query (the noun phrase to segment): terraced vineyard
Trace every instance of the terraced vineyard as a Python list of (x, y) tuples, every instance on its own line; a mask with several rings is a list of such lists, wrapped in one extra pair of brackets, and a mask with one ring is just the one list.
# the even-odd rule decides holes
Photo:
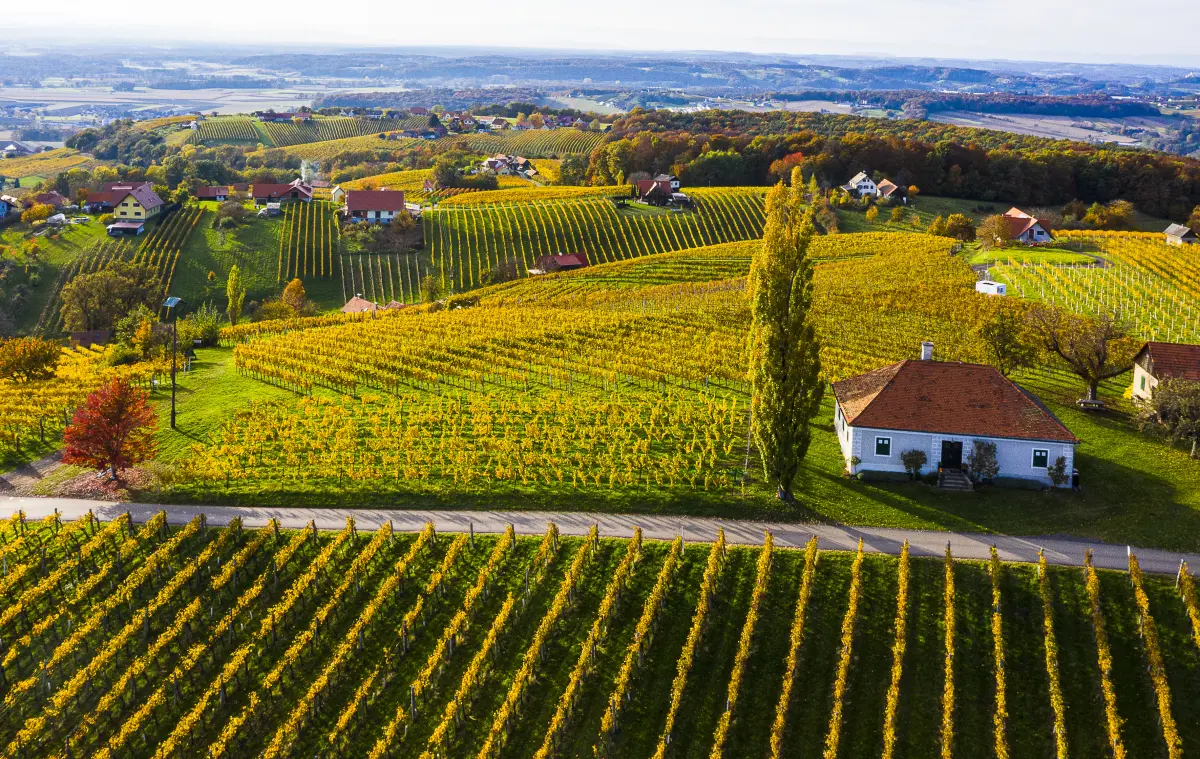
[(695, 189), (691, 194), (697, 210), (678, 213), (638, 206), (619, 211), (608, 199), (589, 197), (553, 201), (444, 206), (424, 214), (425, 238), (435, 268), (441, 271), (444, 285), (460, 290), (479, 286), (482, 272), (514, 257), (521, 272), (533, 267), (541, 255), (584, 251), (592, 263), (610, 262), (667, 251), (761, 237), (765, 191), (759, 188)]
[(47, 300), (39, 317), (36, 334), (48, 337), (60, 336), (64, 329), (61, 316), (61, 289), (77, 275), (94, 273), (103, 269), (118, 259), (151, 266), (156, 270), (162, 282), (162, 294), (168, 293), (185, 242), (201, 221), (204, 211), (199, 207), (184, 207), (157, 222), (153, 230), (137, 241), (108, 238), (101, 238), (63, 270), (54, 285), (54, 293)]
[(380, 139), (376, 133), (369, 133), (362, 136), (316, 142), (301, 143), (281, 148), (287, 155), (313, 161), (323, 162), (344, 151), (366, 151), (377, 150), (389, 154), (393, 151), (412, 146), (416, 141), (408, 138), (394, 139)]
[(285, 226), (280, 235), (277, 281), (284, 282), (294, 277), (333, 277), (340, 233), (335, 204), (325, 201), (315, 200), (311, 202), (290, 202), (282, 205)]
[(428, 256), (420, 253), (397, 253), (393, 254), (347, 254), (339, 257), (338, 266), (344, 299), (358, 295), (382, 306), (392, 301), (407, 304), (421, 302), (420, 285), (422, 278), (432, 271), (429, 264)]
[(388, 132), (424, 128), (427, 124), (427, 119), (416, 117), (401, 120), (393, 119), (362, 119), (350, 117), (321, 117), (304, 124), (261, 122), (261, 126), (270, 140), (270, 146), (283, 147), (316, 142), (345, 139)]
[(256, 143), (265, 141), (263, 136), (256, 127), (256, 120), (248, 117), (212, 117), (199, 122), (198, 129), (192, 131), (192, 136), (188, 139), (189, 143), (202, 144), (228, 142), (241, 143)]
[(472, 149), (484, 153), (494, 153), (499, 152), (522, 155), (531, 158), (557, 157), (568, 153), (587, 154), (603, 141), (603, 133), (587, 131), (570, 128), (559, 128), (550, 130), (510, 131), (499, 133), (478, 133), (448, 136), (437, 140), (438, 144), (446, 146), (465, 141)]
[(1114, 313), (1131, 324), (1139, 334), (1150, 340), (1193, 343), (1200, 342), (1200, 266), (1195, 255), (1184, 249), (1166, 245), (1161, 236), (1138, 233), (1060, 233), (1061, 238), (1101, 255), (1096, 263), (1076, 266), (1060, 266), (1045, 264), (1023, 264), (1015, 261), (990, 267), (993, 277), (1010, 285), (1014, 293), (1026, 298), (1054, 303), (1084, 313)]
[[(1114, 572), (819, 551), (729, 546), (721, 534), (710, 544), (608, 538), (560, 536), (553, 524), (543, 536), (393, 533), (389, 528), (327, 532), (207, 526), (202, 517), (169, 527), (161, 514), (138, 526), (124, 516), (110, 523), (9, 520), (3, 524), (7, 598), (3, 606), (5, 698), (0, 727), (4, 756), (181, 757), (396, 756), (427, 757), (723, 757), (874, 756), (887, 745), (895, 756), (1056, 756), (1107, 756), (1114, 741), (1134, 757), (1166, 757), (1169, 745), (1189, 756), (1200, 743), (1200, 725), (1186, 715), (1200, 697), (1194, 580), (1184, 571), (1182, 599), (1172, 578)], [(1118, 720), (1106, 720), (1104, 691)]]

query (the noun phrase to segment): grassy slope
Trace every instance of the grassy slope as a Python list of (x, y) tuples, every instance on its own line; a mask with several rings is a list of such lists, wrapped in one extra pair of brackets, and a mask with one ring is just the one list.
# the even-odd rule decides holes
[[(23, 265), (8, 274), (14, 284), (24, 283), (30, 285), (30, 293), (25, 306), (16, 314), (15, 329), (18, 334), (25, 334), (33, 330), (47, 301), (55, 295), (57, 281), (61, 274), (95, 242), (104, 237), (104, 230), (97, 222), (87, 224), (66, 226), (57, 236), (37, 237), (38, 259), (42, 264), (37, 284), (32, 285)], [(28, 227), (19, 224), (0, 231), (0, 245), (16, 248), (23, 243)], [(18, 263), (24, 263), (24, 259), (18, 258)]]
[[(552, 490), (425, 493), (399, 492), (387, 480), (355, 484), (333, 480), (297, 483), (293, 492), (245, 486), (233, 491), (217, 485), (147, 495), (151, 498), (261, 504), (288, 503), (299, 497), (312, 506), (392, 506), (423, 507), (595, 509), (612, 512), (686, 513), (785, 520), (813, 519), (851, 524), (1029, 534), (1068, 533), (1141, 545), (1187, 549), (1200, 539), (1200, 480), (1186, 452), (1139, 436), (1126, 417), (1116, 412), (1086, 413), (1068, 405), (1079, 389), (1043, 376), (1027, 383), (1082, 440), (1076, 462), (1083, 475), (1083, 492), (1031, 492), (988, 487), (971, 494), (946, 493), (919, 483), (867, 483), (843, 478), (841, 457), (830, 421), (833, 406), (828, 398), (816, 423), (813, 442), (794, 489), (801, 501), (791, 508), (780, 503), (762, 486), (751, 486), (744, 495), (689, 491), (646, 493), (619, 490), (559, 491)], [(192, 435), (187, 444), (203, 440), (252, 399), (291, 399), (283, 390), (236, 375), (230, 349), (200, 349), (197, 374), (180, 377), (180, 425)], [(169, 460), (184, 449), (164, 438), (163, 448)], [(1122, 387), (1118, 381), (1104, 388), (1109, 399)]]
[[(277, 279), (279, 267), (280, 235), (284, 229), (284, 217), (261, 219), (250, 217), (234, 230), (220, 231), (212, 227), (214, 203), (205, 203), (206, 213), (184, 246), (172, 286), (172, 292), (195, 304), (210, 300), (221, 309), (225, 303), (224, 285), (232, 265), (238, 264), (247, 293), (246, 303), (278, 295), (283, 288)], [(341, 307), (340, 285), (334, 277), (303, 277), (308, 296), (324, 310)], [(209, 271), (216, 276), (211, 283), (208, 279)]]

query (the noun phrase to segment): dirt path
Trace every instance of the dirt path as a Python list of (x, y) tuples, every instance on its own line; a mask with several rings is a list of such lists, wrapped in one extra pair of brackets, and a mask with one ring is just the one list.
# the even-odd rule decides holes
[(0, 475), (0, 494), (11, 495), (26, 495), (31, 493), (34, 486), (50, 473), (61, 466), (61, 451), (56, 451), (36, 461), (24, 465), (10, 472)]

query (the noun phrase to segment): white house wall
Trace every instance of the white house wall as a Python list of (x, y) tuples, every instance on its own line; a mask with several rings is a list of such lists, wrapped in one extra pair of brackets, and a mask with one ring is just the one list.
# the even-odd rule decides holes
[(1150, 398), (1154, 389), (1158, 383), (1157, 379), (1143, 368), (1140, 364), (1135, 363), (1133, 369), (1133, 375), (1132, 396), (1137, 399), (1142, 400), (1146, 400)]
[[(1074, 466), (1074, 446), (1059, 442), (1039, 442), (1002, 438), (910, 432), (857, 427), (846, 425), (844, 432), (835, 412), (835, 423), (843, 454), (847, 461), (854, 455), (861, 460), (855, 471), (878, 471), (904, 473), (905, 469), (900, 457), (903, 452), (916, 449), (926, 452), (927, 463), (922, 472), (935, 471), (941, 456), (942, 441), (962, 442), (964, 466), (973, 448), (973, 440), (980, 439), (995, 443), (997, 447), (997, 461), (1000, 467), (999, 476), (1041, 481), (1048, 486), (1052, 484), (1045, 468), (1034, 468), (1032, 464), (1034, 449), (1048, 450), (1048, 465), (1052, 466), (1060, 455), (1066, 458), (1066, 470), (1069, 474)], [(891, 439), (890, 456), (884, 457), (875, 455), (876, 437), (887, 437)]]

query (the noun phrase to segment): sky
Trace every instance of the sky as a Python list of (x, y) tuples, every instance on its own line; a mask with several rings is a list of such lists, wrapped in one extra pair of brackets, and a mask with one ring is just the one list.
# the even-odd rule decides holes
[(1193, 0), (947, 0), (690, 0), (686, 2), (566, 2), (559, 0), (461, 0), (402, 4), (375, 0), (288, 0), (279, 3), (230, 0), (142, 5), (134, 18), (119, 17), (114, 5), (98, 6), (88, 0), (58, 0), (51, 15), (36, 4), (18, 3), (5, 10), (6, 41), (17, 42), (25, 35), (49, 41), (132, 39), (141, 43), (208, 40), (232, 43), (366, 45), (449, 45), (631, 51), (710, 50), (761, 53), (907, 56), (1114, 63), (1149, 63), (1200, 66), (1200, 3)]

